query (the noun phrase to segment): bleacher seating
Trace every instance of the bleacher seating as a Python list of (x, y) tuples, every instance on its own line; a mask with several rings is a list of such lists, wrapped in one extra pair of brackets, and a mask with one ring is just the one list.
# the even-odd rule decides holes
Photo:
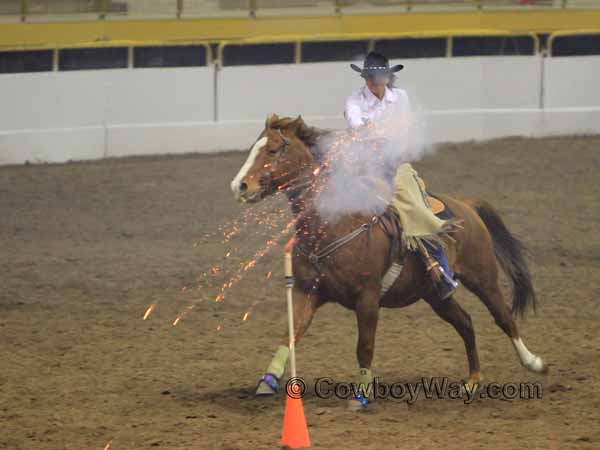
[(156, 17), (194, 16), (245, 15), (252, 13), (270, 12), (278, 14), (332, 14), (336, 12), (383, 12), (391, 10), (412, 11), (465, 9), (544, 8), (600, 8), (600, 0), (106, 0), (25, 0), (1, 0), (0, 5), (0, 16), (21, 16), (25, 7), (25, 15), (35, 18), (56, 16), (61, 17), (102, 14), (138, 17), (141, 16)]

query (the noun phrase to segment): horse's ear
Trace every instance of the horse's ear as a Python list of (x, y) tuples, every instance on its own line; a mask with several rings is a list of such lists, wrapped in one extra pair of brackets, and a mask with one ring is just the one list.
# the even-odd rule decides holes
[(285, 128), (290, 130), (295, 134), (300, 137), (302, 135), (303, 135), (307, 127), (301, 115), (300, 114), (297, 118), (289, 122), (285, 127)]
[(317, 135), (314, 128), (310, 127), (304, 122), (303, 118), (299, 115), (296, 119), (290, 121), (284, 128), (292, 133), (307, 145), (314, 145), (316, 141)]
[(298, 115), (298, 117), (293, 121), (297, 123), (297, 128), (306, 128), (306, 124), (301, 116), (302, 115)]
[(279, 120), (279, 118), (277, 114), (273, 113), (269, 115), (268, 114), (265, 124), (265, 129), (270, 129), (272, 124)]

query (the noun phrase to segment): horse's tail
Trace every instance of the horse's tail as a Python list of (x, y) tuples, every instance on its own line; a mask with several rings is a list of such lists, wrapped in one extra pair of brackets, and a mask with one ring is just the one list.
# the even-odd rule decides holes
[(499, 214), (491, 204), (482, 200), (477, 200), (471, 203), (486, 226), (492, 238), (495, 255), (505, 273), (509, 277), (512, 284), (513, 299), (512, 308), (513, 315), (522, 317), (530, 306), (536, 310), (536, 298), (526, 257), (528, 252), (526, 246), (508, 230)]

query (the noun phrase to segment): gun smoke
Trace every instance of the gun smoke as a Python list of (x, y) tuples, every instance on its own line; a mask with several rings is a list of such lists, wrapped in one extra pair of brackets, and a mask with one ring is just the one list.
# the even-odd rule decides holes
[[(374, 121), (359, 129), (333, 133), (322, 138), (318, 145), (319, 154), (324, 155), (325, 181), (316, 200), (316, 206), (319, 213), (326, 221), (333, 222), (346, 214), (379, 214), (383, 213), (391, 199), (393, 192), (393, 179), (396, 168), (401, 164), (414, 162), (434, 152), (434, 147), (426, 138), (426, 128), (423, 114), (419, 112), (400, 112), (392, 104)], [(381, 187), (387, 183), (388, 189)]]

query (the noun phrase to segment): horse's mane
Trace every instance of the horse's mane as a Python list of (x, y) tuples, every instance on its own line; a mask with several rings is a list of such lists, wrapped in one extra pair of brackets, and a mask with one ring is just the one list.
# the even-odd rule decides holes
[[(308, 148), (316, 159), (320, 161), (321, 154), (323, 150), (319, 148), (319, 140), (336, 132), (338, 130), (325, 129), (306, 125), (301, 118), (301, 124), (296, 129), (296, 135)], [(298, 119), (296, 119), (289, 117), (279, 118), (270, 123), (270, 128), (277, 129), (281, 129)]]

